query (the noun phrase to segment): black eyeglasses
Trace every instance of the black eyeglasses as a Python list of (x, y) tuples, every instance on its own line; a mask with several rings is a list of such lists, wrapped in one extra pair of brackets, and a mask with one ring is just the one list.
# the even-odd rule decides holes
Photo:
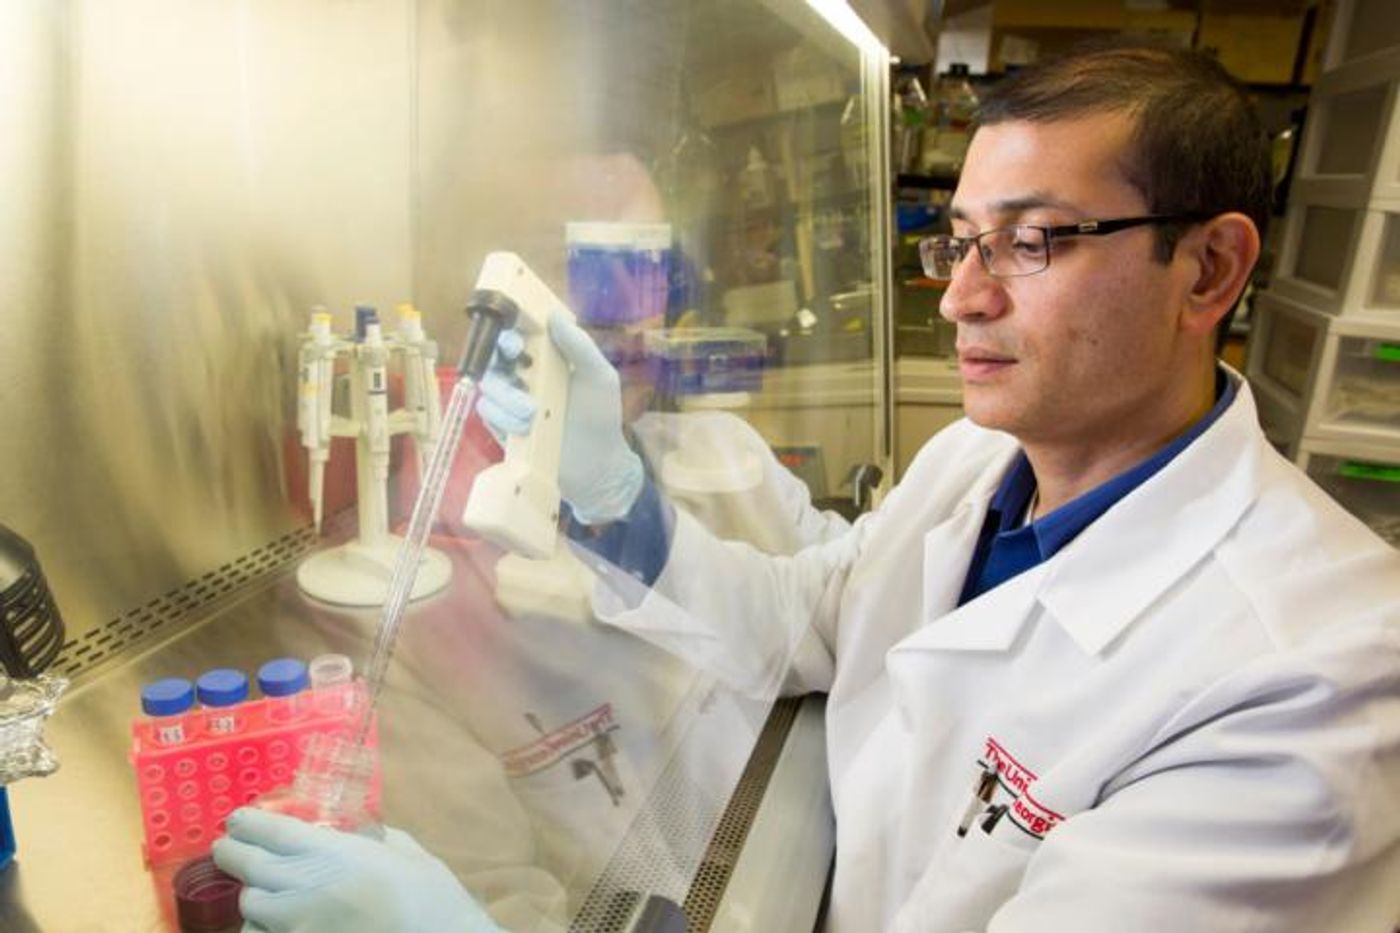
[(1071, 224), (1051, 226), (1019, 224), (996, 228), (968, 237), (937, 235), (925, 238), (919, 242), (920, 259), (925, 274), (934, 279), (950, 279), (973, 245), (988, 274), (1001, 278), (1025, 276), (1042, 272), (1049, 266), (1051, 239), (1081, 236), (1102, 236), (1139, 226), (1169, 223), (1197, 223), (1214, 215), (1203, 213), (1184, 213), (1103, 220), (1089, 220)]

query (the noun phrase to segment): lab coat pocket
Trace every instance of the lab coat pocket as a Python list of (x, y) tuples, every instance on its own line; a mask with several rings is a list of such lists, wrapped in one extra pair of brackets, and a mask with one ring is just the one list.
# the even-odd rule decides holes
[(1041, 842), (1003, 817), (988, 831), (976, 822), (963, 838), (944, 848), (925, 871), (897, 916), (894, 930), (914, 932), (983, 930), (996, 910), (1018, 890), (1030, 859)]

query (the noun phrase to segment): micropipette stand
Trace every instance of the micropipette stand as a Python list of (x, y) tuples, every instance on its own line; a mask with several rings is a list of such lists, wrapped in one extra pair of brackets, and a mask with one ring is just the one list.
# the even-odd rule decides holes
[[(424, 335), (419, 314), (401, 305), (399, 333), (386, 337), (372, 308), (358, 308), (355, 340), (331, 335), (329, 315), (317, 310), (302, 349), (299, 424), (310, 467), (310, 490), (318, 533), (321, 525), (324, 471), (333, 437), (355, 438), (358, 532), (356, 540), (310, 555), (297, 570), (298, 586), (310, 596), (336, 605), (375, 606), (384, 603), (401, 538), (389, 533), (388, 494), (391, 437), (396, 434), (413, 434), (423, 463), (431, 460), (442, 421), (435, 371), (437, 346)], [(450, 561), (440, 553), (425, 548), (409, 599), (421, 598), (443, 589), (451, 577)], [(338, 358), (347, 359), (350, 375), (350, 411), (347, 417), (332, 412), (333, 368)], [(406, 407), (389, 411), (387, 390), (389, 363), (397, 356), (404, 378)]]
[(527, 560), (548, 572), (567, 551), (558, 547), (559, 494), (557, 480), (569, 375), (568, 367), (548, 334), (548, 321), (553, 314), (573, 315), (514, 253), (492, 253), (487, 257), (467, 309), (472, 321), (458, 369), (460, 376), (442, 418), (442, 432), (423, 477), (406, 534), (396, 554), (374, 646), (365, 670), (366, 698), (353, 739), (337, 739), (318, 756), (325, 773), (298, 775), (299, 784), (320, 786), (316, 808), (332, 824), (344, 804), (362, 797), (364, 762), (371, 723), (409, 596), (426, 565), (419, 557), (438, 508), (467, 417), (476, 403), (476, 387), (489, 365), (501, 332), (514, 327), (524, 339), (524, 352), (516, 373), (540, 404), (530, 433), (508, 439), (503, 461), (477, 475), (464, 515), (464, 524), (512, 551), (505, 560)]

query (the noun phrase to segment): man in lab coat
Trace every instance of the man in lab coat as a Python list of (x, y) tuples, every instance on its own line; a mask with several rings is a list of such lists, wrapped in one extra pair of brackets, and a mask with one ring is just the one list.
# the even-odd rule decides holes
[[(645, 589), (628, 573), (605, 573), (594, 603), (601, 616), (681, 653), (705, 646), (717, 671), (754, 690), (781, 678), (797, 632), (815, 631), (831, 659), (827, 716), (830, 779), (838, 829), (829, 930), (1392, 930), (1400, 911), (1400, 557), (1272, 450), (1262, 434), (1248, 385), (1213, 359), (1214, 334), (1242, 292), (1258, 254), (1269, 196), (1268, 148), (1245, 94), (1213, 61), (1185, 52), (1113, 47), (1032, 68), (988, 93), (952, 206), (953, 235), (923, 244), (928, 271), (950, 278), (941, 313), (956, 324), (967, 417), (931, 439), (883, 505), (842, 538), (778, 560), (714, 538), (663, 500), (619, 451), (616, 404), (569, 410), (575, 453), (608, 467), (563, 490), (583, 511), (650, 541), (666, 558)], [(580, 380), (599, 367), (574, 332), (555, 331)], [(625, 567), (638, 545), (604, 556)]]
[[(709, 538), (682, 514), (663, 543), (669, 558), (650, 593), (631, 592), (617, 573), (610, 622), (643, 631), (677, 651), (718, 641), (736, 649), (719, 661), (736, 683), (771, 684), (795, 631), (814, 627), (834, 661), (826, 723), (838, 838), (829, 927), (836, 930), (1392, 929), (1400, 911), (1400, 557), (1275, 453), (1261, 433), (1248, 386), (1214, 361), (1214, 333), (1239, 297), (1257, 257), (1270, 192), (1267, 142), (1244, 94), (1211, 61), (1183, 52), (1114, 49), (1050, 64), (991, 90), (952, 205), (953, 235), (924, 244), (930, 273), (951, 279), (941, 311), (956, 324), (967, 418), (931, 440), (883, 506), (843, 539), (778, 562)], [(622, 521), (644, 529), (650, 493), (644, 488)]]

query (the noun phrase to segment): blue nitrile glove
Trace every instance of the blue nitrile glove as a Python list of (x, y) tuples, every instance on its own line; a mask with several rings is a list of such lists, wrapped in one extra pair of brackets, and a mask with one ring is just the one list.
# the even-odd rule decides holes
[[(630, 448), (622, 432), (622, 401), (619, 375), (586, 332), (572, 322), (557, 314), (549, 320), (550, 336), (571, 369), (559, 472), (559, 489), (579, 522), (593, 526), (625, 517), (641, 491), (645, 473), (639, 456)], [(538, 404), (512, 377), (509, 363), (520, 355), (522, 344), (518, 334), (507, 330), (498, 341), (497, 355), (506, 365), (491, 367), (481, 381), (478, 409), (485, 424), (499, 437), (527, 433)]]
[(313, 825), (292, 817), (244, 807), (231, 814), (227, 822), (228, 835), (213, 844), (215, 864), (244, 883), (239, 903), (245, 922), (244, 933), (379, 933), (383, 931), (449, 931), (453, 933), (500, 933), (500, 929), (462, 887), (450, 870), (405, 833), (389, 828), (384, 841)]

